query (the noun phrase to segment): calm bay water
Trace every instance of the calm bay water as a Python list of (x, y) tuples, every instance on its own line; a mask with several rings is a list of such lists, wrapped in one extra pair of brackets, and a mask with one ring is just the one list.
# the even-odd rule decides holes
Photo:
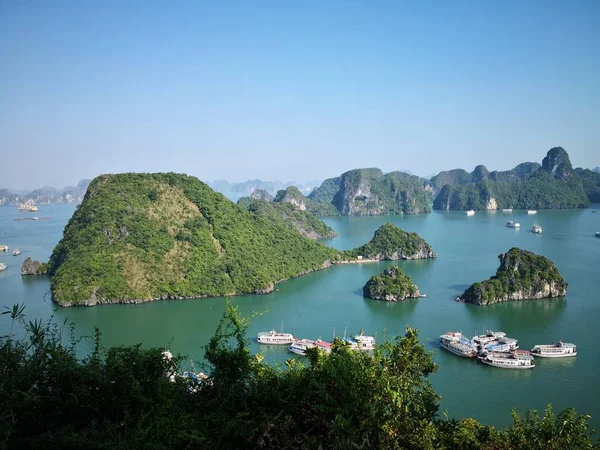
[[(422, 342), (433, 353), (440, 370), (430, 378), (436, 390), (443, 396), (442, 405), (455, 418), (473, 416), (487, 424), (502, 425), (510, 422), (510, 409), (514, 407), (521, 412), (528, 408), (542, 409), (550, 402), (556, 411), (571, 406), (592, 416), (592, 426), (600, 431), (600, 386), (597, 382), (600, 360), (596, 340), (600, 335), (600, 241), (593, 233), (600, 230), (600, 214), (592, 213), (600, 204), (586, 210), (540, 211), (535, 217), (518, 210), (508, 217), (496, 212), (479, 212), (472, 218), (460, 212), (435, 212), (425, 215), (326, 219), (341, 236), (326, 242), (333, 247), (347, 249), (367, 242), (380, 224), (391, 222), (408, 231), (416, 231), (432, 245), (438, 256), (436, 260), (377, 263), (338, 266), (279, 284), (279, 291), (267, 296), (246, 296), (233, 298), (243, 314), (262, 313), (253, 319), (249, 333), (282, 327), (300, 337), (329, 339), (333, 334), (354, 333), (362, 329), (368, 334), (392, 336), (403, 333), (408, 324), (419, 329)], [(47, 205), (41, 207), (38, 216), (53, 216), (49, 221), (13, 221), (24, 216), (13, 207), (0, 206), (0, 243), (23, 250), (19, 257), (0, 253), (0, 261), (8, 264), (8, 269), (0, 274), (0, 306), (24, 302), (28, 319), (55, 317), (56, 322), (73, 321), (79, 334), (92, 335), (95, 326), (101, 328), (105, 346), (141, 343), (145, 346), (166, 347), (191, 357), (199, 369), (202, 365), (202, 349), (214, 332), (225, 306), (223, 298), (157, 302), (138, 305), (113, 305), (89, 308), (58, 308), (50, 300), (48, 278), (20, 277), (20, 267), (26, 256), (46, 261), (74, 210), (74, 205)], [(453, 299), (473, 282), (487, 278), (495, 272), (498, 264), (497, 255), (515, 246), (533, 251), (552, 259), (569, 283), (568, 297), (561, 299), (513, 302), (484, 307), (456, 303)], [(440, 334), (454, 329), (470, 335), (488, 328), (503, 331), (520, 341), (521, 348), (526, 349), (537, 343), (551, 343), (561, 339), (578, 344), (578, 357), (560, 360), (536, 360), (537, 367), (529, 372), (496, 369), (457, 357), (439, 348), (437, 342)], [(373, 301), (362, 298), (362, 287), (368, 278), (391, 265), (397, 265), (410, 275), (427, 298), (395, 303)], [(284, 348), (262, 347), (252, 342), (251, 351), (265, 353), (266, 360), (274, 363), (283, 362), (289, 357)], [(535, 235), (529, 231), (534, 221), (543, 226), (543, 235)], [(521, 230), (505, 228), (508, 218), (521, 222)], [(1, 316), (0, 333), (5, 333), (10, 325), (7, 316)]]

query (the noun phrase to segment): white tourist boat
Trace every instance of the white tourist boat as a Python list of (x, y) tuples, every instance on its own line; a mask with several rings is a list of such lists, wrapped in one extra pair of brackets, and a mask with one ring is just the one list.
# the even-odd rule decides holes
[(278, 345), (290, 345), (296, 340), (292, 334), (288, 333), (281, 333), (274, 330), (271, 330), (267, 332), (259, 332), (257, 335), (257, 342), (261, 344)]
[(356, 349), (361, 350), (374, 350), (376, 347), (376, 342), (374, 336), (367, 336), (361, 333), (360, 335), (356, 335), (350, 340), (357, 343)]
[(320, 339), (317, 339), (315, 342), (316, 347), (322, 350), (326, 353), (328, 354), (331, 353), (331, 348), (332, 344), (329, 342), (324, 341)]
[(542, 227), (538, 224), (534, 224), (531, 231), (536, 234), (541, 234), (542, 232)]
[(17, 256), (21, 254), (21, 251), (19, 249), (15, 249), (12, 254), (14, 255), (12, 256)]
[(294, 342), (288, 347), (288, 351), (295, 354), (302, 356), (306, 356), (306, 351), (310, 348), (316, 347), (315, 341), (307, 339), (299, 339)]
[(513, 352), (519, 348), (518, 342), (516, 339), (505, 337), (503, 337), (496, 340), (483, 345), (482, 347), (482, 351), (493, 352)]
[(520, 223), (512, 221), (508, 221), (506, 224), (506, 227), (513, 228), (520, 228)]
[(577, 356), (577, 348), (575, 344), (569, 343), (564, 343), (560, 340), (557, 344), (545, 345), (537, 345), (531, 350), (531, 354), (538, 357), (545, 357), (552, 358)]
[(527, 210), (527, 214), (530, 215), (537, 214), (537, 211), (535, 210)]
[(9, 251), (9, 247), (6, 245), (0, 245), (0, 251), (4, 252)]
[(470, 340), (463, 336), (461, 332), (448, 332), (440, 336), (440, 346), (450, 352), (462, 357), (471, 358), (476, 355), (476, 349), (474, 343)]
[(475, 215), (475, 211), (473, 210), (469, 210), (465, 212), (465, 215), (469, 216), (473, 216)]
[(471, 339), (474, 343), (483, 347), (488, 344), (493, 342), (497, 342), (498, 340), (506, 338), (506, 333), (499, 331), (494, 332), (490, 330), (486, 330), (484, 334), (475, 336)]
[(535, 367), (534, 357), (527, 352), (520, 352), (517, 351), (513, 352), (486, 352), (477, 358), (483, 363), (495, 367), (510, 369), (531, 369)]
[(508, 214), (513, 212), (513, 209), (511, 208), (504, 208), (506, 209), (502, 209), (502, 213), (504, 214)]
[(4, 271), (7, 267), (7, 265), (3, 263), (0, 263), (0, 271)]

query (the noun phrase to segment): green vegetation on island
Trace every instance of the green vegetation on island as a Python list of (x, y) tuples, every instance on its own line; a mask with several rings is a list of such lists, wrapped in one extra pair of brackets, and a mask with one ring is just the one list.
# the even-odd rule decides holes
[(315, 202), (333, 206), (338, 213), (345, 216), (386, 215), (391, 214), (414, 214), (431, 212), (431, 192), (427, 182), (419, 177), (401, 172), (392, 172), (384, 175), (381, 170), (376, 168), (357, 169), (346, 172), (339, 177), (325, 180), (320, 187), (312, 191), (307, 197)]
[(380, 275), (372, 276), (363, 288), (363, 295), (365, 297), (377, 300), (394, 301), (401, 301), (407, 298), (417, 298), (420, 294), (419, 289), (408, 275), (404, 274), (400, 268), (396, 267), (391, 267), (384, 270)]
[(323, 222), (306, 210), (302, 210), (297, 206), (291, 203), (284, 202), (284, 203), (271, 202), (262, 200), (252, 200), (246, 206), (244, 202), (237, 201), (239, 205), (244, 205), (250, 212), (272, 218), (276, 221), (278, 217), (283, 220), (288, 226), (298, 231), (302, 235), (311, 239), (326, 239), (336, 237), (337, 233)]
[(548, 259), (535, 253), (517, 248), (512, 248), (507, 253), (499, 255), (500, 265), (495, 276), (485, 281), (471, 285), (460, 297), (463, 301), (480, 305), (487, 305), (504, 301), (549, 298), (554, 297), (561, 297), (566, 295), (568, 285), (558, 271), (557, 267)]
[(596, 203), (600, 202), (600, 172), (587, 169), (577, 168), (575, 171), (582, 181), (584, 190), (590, 202)]
[(406, 232), (390, 223), (386, 223), (378, 228), (375, 233), (373, 238), (366, 244), (355, 249), (344, 252), (344, 256), (348, 256), (356, 258), (361, 257), (368, 260), (389, 260), (416, 259), (435, 258), (436, 254), (428, 243), (421, 238), (417, 233)]
[(335, 264), (356, 260), (360, 256), (366, 259), (416, 259), (436, 256), (428, 245), (414, 233), (407, 233), (390, 224), (379, 227), (370, 243), (358, 249), (341, 252), (309, 239), (301, 234), (331, 235), (332, 230), (320, 221), (292, 204), (255, 201), (247, 209), (235, 204), (194, 177), (169, 173), (102, 175), (93, 181), (84, 200), (65, 228), (63, 237), (52, 253), (47, 272), (52, 276), (53, 300), (64, 306), (110, 303), (130, 303), (171, 298), (184, 298), (272, 292), (275, 283)]
[(124, 174), (99, 176), (93, 181), (84, 200), (67, 225), (62, 239), (53, 251), (49, 264), (49, 273), (52, 277), (53, 298), (61, 305), (93, 304), (107, 302), (129, 302), (154, 299), (212, 296), (267, 292), (273, 289), (273, 283), (321, 268), (325, 262), (338, 259), (339, 252), (302, 236), (281, 218), (254, 213), (236, 205), (194, 177), (169, 173), (165, 174)]
[(330, 356), (311, 348), (306, 363), (290, 358), (283, 367), (267, 365), (261, 355), (252, 355), (248, 347), (247, 322), (229, 305), (214, 336), (205, 348), (204, 370), (209, 378), (199, 383), (176, 375), (186, 369), (182, 357), (167, 359), (160, 348), (145, 349), (140, 346), (103, 348), (99, 329), (93, 342), (84, 342), (90, 353), (81, 354), (80, 337), (51, 323), (24, 320), (23, 308), (17, 305), (8, 312), (13, 324), (18, 321), (25, 331), (20, 339), (8, 333), (0, 338), (0, 440), (6, 449), (89, 449), (98, 450), (227, 449), (299, 450), (318, 449), (449, 449), (577, 450), (599, 448), (593, 442), (588, 415), (580, 415), (572, 408), (555, 414), (549, 405), (541, 418), (536, 411), (528, 411), (523, 418), (513, 411), (513, 426), (499, 428), (482, 424), (473, 418), (454, 419), (439, 412), (440, 399), (427, 378), (438, 369), (430, 352), (419, 342), (417, 330), (408, 327), (404, 336), (379, 340), (377, 349), (369, 353), (352, 351), (339, 340), (335, 340)]
[(590, 206), (582, 180), (572, 168), (567, 152), (560, 147), (550, 149), (539, 168), (530, 174), (534, 167), (533, 163), (525, 163), (516, 167), (514, 177), (506, 176), (496, 177), (497, 181), (487, 176), (480, 176), (479, 181), (467, 182), (460, 184), (447, 184), (442, 187), (433, 204), (433, 209), (486, 210), (493, 210), (505, 208), (534, 209), (549, 209), (582, 208)]

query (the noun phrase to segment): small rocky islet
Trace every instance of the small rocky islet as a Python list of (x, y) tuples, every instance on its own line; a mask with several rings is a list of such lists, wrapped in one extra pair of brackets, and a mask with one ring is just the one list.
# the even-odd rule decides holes
[(404, 274), (400, 268), (396, 267), (391, 267), (386, 269), (379, 275), (374, 276), (364, 285), (363, 292), (364, 297), (376, 300), (380, 300), (394, 302), (402, 301), (408, 298), (417, 298), (421, 295), (419, 289), (408, 275)]
[(545, 257), (532, 252), (514, 247), (507, 252), (498, 256), (500, 263), (495, 275), (487, 280), (473, 284), (458, 298), (462, 301), (479, 305), (490, 305), (496, 303), (508, 301), (562, 297), (566, 295), (568, 284), (560, 274), (555, 264)]

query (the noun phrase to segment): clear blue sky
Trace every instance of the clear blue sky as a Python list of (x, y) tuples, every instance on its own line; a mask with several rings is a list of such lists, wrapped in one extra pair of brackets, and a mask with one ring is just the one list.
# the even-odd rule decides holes
[(491, 169), (508, 169), (522, 161), (540, 161), (551, 146), (565, 146), (575, 166), (591, 167), (600, 164), (600, 1), (403, 1), (211, 1), (118, 1), (0, 0), (0, 187), (23, 188), (45, 185), (62, 186), (106, 172), (139, 171), (179, 171), (204, 179), (325, 179), (352, 168), (377, 166), (386, 171), (408, 169), (421, 176), (458, 166), (470, 170), (481, 162)]

